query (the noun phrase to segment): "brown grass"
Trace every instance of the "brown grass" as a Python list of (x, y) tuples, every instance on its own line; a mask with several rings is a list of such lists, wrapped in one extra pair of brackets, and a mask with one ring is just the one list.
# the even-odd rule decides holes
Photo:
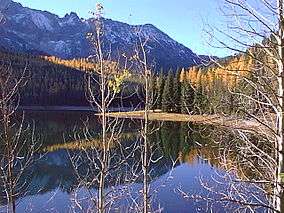
[[(202, 124), (211, 125), (229, 128), (237, 130), (246, 130), (256, 132), (262, 131), (267, 131), (267, 129), (259, 123), (254, 121), (241, 119), (232, 117), (227, 117), (215, 114), (216, 115), (192, 115), (188, 114), (170, 113), (165, 113), (158, 110), (150, 111), (149, 115), (149, 119), (153, 121), (161, 121), (184, 122), (190, 122), (198, 124)], [(120, 118), (139, 119), (144, 119), (144, 111), (130, 111), (128, 112), (112, 112), (107, 114), (107, 116), (112, 117)]]

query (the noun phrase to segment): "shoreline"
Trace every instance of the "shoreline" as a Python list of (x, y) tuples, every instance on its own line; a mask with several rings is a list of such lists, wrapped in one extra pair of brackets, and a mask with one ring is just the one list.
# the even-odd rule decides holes
[[(251, 120), (246, 120), (234, 117), (227, 117), (216, 114), (212, 115), (195, 115), (176, 113), (166, 113), (159, 110), (154, 110), (156, 111), (151, 110), (148, 115), (149, 116), (149, 120), (153, 121), (157, 121), (184, 122), (189, 122), (199, 124), (212, 125), (214, 126), (228, 128), (236, 130), (243, 130), (252, 132), (267, 131), (269, 132), (267, 128), (259, 123)], [(117, 118), (140, 119), (144, 119), (144, 111), (130, 111), (126, 112), (113, 112), (107, 113), (107, 116)]]
[[(162, 112), (158, 109), (156, 110), (151, 110), (149, 113), (149, 120), (153, 121), (157, 121), (182, 122), (193, 122), (191, 123), (210, 125), (228, 128), (231, 128), (237, 130), (245, 130), (253, 132), (263, 131), (268, 129), (256, 122), (249, 120), (245, 120), (237, 118), (231, 117), (225, 117), (217, 114), (213, 115), (195, 115), (176, 113), (168, 113)], [(62, 111), (71, 112), (92, 112), (99, 116), (100, 112), (96, 109), (89, 106), (19, 106), (16, 111), (23, 111), (46, 112), (58, 112)], [(107, 116), (110, 117), (126, 119), (144, 119), (144, 111), (137, 109), (128, 107), (122, 108), (118, 107), (114, 107), (109, 109)]]
[(29, 111), (92, 111), (96, 112), (98, 110), (93, 109), (93, 108), (85, 106), (20, 106), (16, 109), (18, 110)]
[[(17, 109), (17, 111), (56, 111), (69, 111), (86, 112), (93, 112), (97, 113), (100, 112), (96, 109), (89, 106), (19, 106)], [(111, 112), (118, 112), (116, 111), (125, 112), (135, 110), (134, 108), (127, 107), (123, 108), (119, 107), (113, 107), (108, 110)]]

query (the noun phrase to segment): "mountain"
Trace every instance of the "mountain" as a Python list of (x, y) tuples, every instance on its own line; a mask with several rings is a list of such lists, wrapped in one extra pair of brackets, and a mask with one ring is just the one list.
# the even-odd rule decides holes
[[(0, 47), (3, 49), (18, 52), (38, 54), (53, 55), (65, 59), (80, 58), (87, 57), (93, 53), (93, 49), (86, 38), (86, 34), (92, 31), (92, 19), (80, 19), (77, 14), (72, 12), (61, 17), (46, 11), (37, 10), (24, 7), (19, 3), (14, 2), (11, 0), (0, 0), (0, 10), (5, 18), (4, 22), (0, 25)], [(129, 57), (133, 56), (136, 45), (139, 37), (143, 40), (148, 39), (146, 49), (150, 62), (156, 69), (165, 68), (163, 69), (182, 67), (189, 67), (200, 63), (201, 59), (198, 55), (194, 53), (188, 48), (174, 40), (154, 26), (150, 24), (140, 25), (132, 25), (108, 19), (102, 19), (104, 30), (103, 42), (105, 52), (111, 52), (111, 56), (113, 60), (117, 60), (123, 53)]]

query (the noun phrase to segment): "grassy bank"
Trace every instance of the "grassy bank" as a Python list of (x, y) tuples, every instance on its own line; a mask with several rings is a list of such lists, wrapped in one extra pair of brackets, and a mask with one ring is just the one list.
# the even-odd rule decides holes
[[(256, 122), (249, 120), (245, 120), (232, 117), (227, 117), (219, 115), (193, 115), (187, 114), (171, 113), (167, 113), (157, 110), (149, 112), (149, 119), (153, 121), (161, 121), (184, 122), (190, 122), (198, 124), (204, 124), (224, 127), (231, 128), (236, 129), (234, 130), (241, 129), (251, 131), (264, 131), (265, 127)], [(120, 118), (137, 119), (144, 119), (144, 111), (129, 111), (127, 112), (116, 112), (108, 113), (107, 116), (112, 117)]]

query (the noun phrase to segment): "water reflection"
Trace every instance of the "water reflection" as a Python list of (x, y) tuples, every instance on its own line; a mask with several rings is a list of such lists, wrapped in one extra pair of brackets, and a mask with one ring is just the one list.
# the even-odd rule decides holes
[[(100, 147), (100, 138), (97, 134), (90, 140), (85, 140), (83, 132), (87, 124), (94, 134), (99, 130), (100, 126), (96, 117), (89, 113), (71, 112), (34, 112), (27, 115), (28, 119), (35, 122), (37, 129), (37, 134), (41, 135), (44, 144), (41, 150), (35, 157), (33, 165), (29, 167), (21, 178), (20, 183), (29, 182), (23, 193), (17, 197), (17, 212), (57, 212), (84, 211), (77, 206), (75, 201), (80, 200), (84, 208), (88, 208), (90, 205), (86, 199), (89, 192), (96, 193), (97, 184), (81, 185), (78, 175), (82, 177), (89, 175), (90, 161), (85, 157), (80, 157), (80, 166), (74, 171), (74, 166), (70, 160), (72, 156), (76, 156), (82, 151)], [(226, 174), (218, 157), (218, 147), (214, 145), (214, 139), (211, 134), (212, 130), (210, 127), (196, 126), (190, 124), (166, 122), (152, 124), (161, 127), (151, 135), (151, 143), (156, 145), (157, 151), (156, 155), (165, 156), (156, 163), (151, 164), (151, 171), (152, 189), (155, 193), (155, 208), (161, 207), (164, 212), (187, 212), (208, 211), (212, 208), (219, 212), (225, 212), (224, 206), (219, 203), (212, 202), (208, 206), (208, 201), (191, 199), (185, 196), (184, 192), (218, 198), (218, 194), (210, 195), (200, 183), (201, 176), (209, 184), (216, 186), (219, 191), (226, 189), (226, 185), (217, 186), (212, 177), (218, 178), (220, 174)], [(135, 155), (127, 160), (127, 168), (123, 167), (114, 171), (106, 185), (108, 188), (115, 187), (117, 193), (125, 193), (129, 196), (137, 196), (142, 186), (139, 176), (134, 183), (129, 183), (126, 178), (129, 167), (134, 167), (140, 155)], [(139, 139), (138, 129), (140, 121), (128, 121), (124, 122), (124, 130), (121, 135), (122, 145), (128, 147)], [(130, 201), (120, 197), (113, 207), (118, 212), (124, 212)], [(117, 146), (114, 142), (111, 148), (115, 150)], [(0, 199), (3, 206), (5, 205), (5, 199)], [(123, 191), (125, 186), (129, 186), (127, 192)], [(117, 182), (117, 178), (122, 176), (121, 181)]]

